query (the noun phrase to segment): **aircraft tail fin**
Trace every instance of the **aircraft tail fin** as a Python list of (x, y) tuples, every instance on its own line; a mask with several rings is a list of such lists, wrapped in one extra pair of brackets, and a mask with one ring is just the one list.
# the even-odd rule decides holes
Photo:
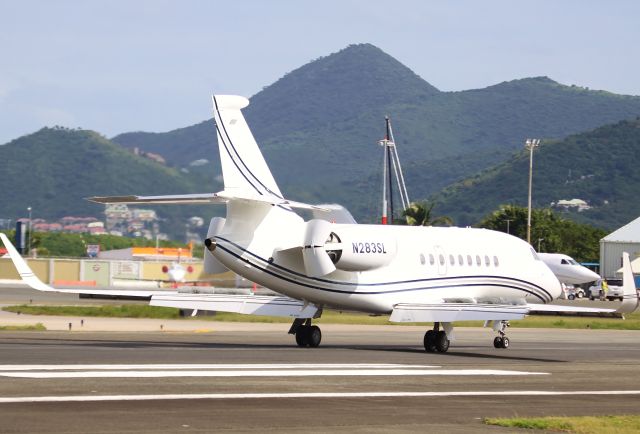
[(271, 196), (282, 199), (282, 195), (246, 122), (241, 110), (249, 104), (249, 100), (241, 96), (223, 95), (214, 95), (212, 96), (218, 143), (223, 174), (225, 191), (233, 192), (242, 196)]
[(623, 301), (621, 305), (617, 310), (618, 313), (630, 313), (635, 311), (640, 305), (640, 299), (636, 287), (632, 269), (628, 252), (623, 252)]

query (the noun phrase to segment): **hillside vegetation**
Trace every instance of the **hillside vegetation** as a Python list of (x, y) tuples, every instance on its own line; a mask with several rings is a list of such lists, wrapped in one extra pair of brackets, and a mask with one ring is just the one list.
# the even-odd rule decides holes
[[(382, 150), (377, 143), (384, 135), (384, 116), (390, 114), (411, 200), (424, 199), (481, 171), (479, 176), (450, 188), (436, 198), (443, 208), (436, 213), (452, 215), (459, 224), (475, 223), (501, 203), (522, 204), (527, 188), (522, 186), (524, 153), (517, 153), (526, 137), (546, 138), (538, 164), (544, 164), (544, 149), (566, 136), (640, 115), (640, 97), (624, 96), (559, 84), (546, 77), (527, 78), (502, 83), (482, 89), (442, 93), (405, 66), (372, 44), (359, 44), (315, 60), (291, 72), (253, 96), (245, 115), (286, 198), (312, 203), (337, 202), (346, 205), (360, 222), (377, 221), (380, 205)], [(0, 219), (25, 217), (27, 205), (34, 209), (34, 218), (57, 218), (67, 215), (90, 215), (102, 218), (103, 207), (82, 199), (94, 195), (142, 194), (146, 195), (209, 192), (221, 189), (221, 173), (213, 120), (164, 133), (127, 132), (109, 140), (93, 131), (46, 128), (0, 146), (0, 167), (4, 188), (0, 190)], [(606, 162), (606, 177), (576, 154), (587, 148), (559, 151), (556, 163), (538, 169), (550, 180), (547, 184), (536, 184), (534, 199), (539, 207), (557, 199), (578, 197), (593, 201), (598, 207), (575, 218), (611, 228), (638, 211), (630, 196), (632, 187), (623, 180), (635, 179), (633, 173), (636, 142), (617, 140), (615, 131), (604, 127), (602, 141), (610, 140), (615, 148), (617, 164)], [(177, 238), (184, 230), (184, 219), (194, 214), (205, 218), (225, 212), (223, 207), (165, 206), (155, 208), (165, 220), (162, 227)], [(487, 201), (476, 191), (465, 197), (466, 188), (481, 183), (515, 163), (509, 183), (487, 185)], [(122, 147), (158, 153), (167, 158), (168, 167), (134, 155)], [(196, 167), (189, 163), (206, 158), (210, 163)], [(593, 157), (608, 160), (613, 151)]]
[[(585, 200), (593, 208), (581, 212), (568, 210), (564, 215), (575, 220), (589, 223), (607, 229), (620, 227), (640, 215), (640, 203), (637, 199), (636, 187), (640, 181), (640, 118), (601, 127), (589, 132), (570, 136), (563, 140), (545, 140), (540, 147), (534, 151), (533, 202), (534, 207), (545, 207), (558, 200), (579, 198)], [(523, 150), (505, 162), (468, 179), (449, 187), (431, 199), (437, 203), (437, 212), (452, 216), (459, 225), (475, 223), (484, 215), (497, 208), (501, 204), (512, 204), (526, 206), (528, 187), (529, 153)]]
[[(400, 157), (403, 162), (410, 195), (418, 199), (427, 197), (448, 185), (508, 159), (513, 152), (522, 147), (526, 137), (557, 138), (640, 115), (640, 98), (562, 85), (546, 77), (527, 78), (502, 83), (482, 89), (457, 92), (441, 92), (392, 57), (371, 44), (359, 44), (315, 60), (289, 73), (251, 98), (251, 105), (243, 111), (285, 195), (293, 199), (316, 202), (337, 201), (348, 205), (358, 220), (371, 220), (377, 212), (380, 180), (381, 149), (376, 143), (384, 135), (384, 115), (391, 116)], [(191, 161), (202, 158), (213, 161), (212, 172), (220, 173), (213, 121), (208, 121), (166, 133), (126, 133), (112, 139), (126, 147), (135, 146), (167, 156), (176, 166), (185, 166)]]
[[(216, 187), (212, 174), (204, 181), (194, 174), (184, 174), (175, 168), (171, 168), (137, 156), (93, 131), (58, 128), (43, 128), (37, 132), (20, 138), (0, 147), (0, 171), (3, 175), (3, 186), (0, 190), (0, 217), (14, 219), (26, 216), (26, 208), (31, 205), (34, 218), (52, 219), (72, 215), (104, 217), (104, 205), (94, 204), (83, 199), (91, 196), (136, 194), (149, 195), (179, 193), (200, 191), (204, 183), (207, 192)], [(185, 218), (198, 212), (211, 213), (201, 207), (174, 207), (164, 206), (161, 214), (170, 221), (166, 226), (183, 232)]]

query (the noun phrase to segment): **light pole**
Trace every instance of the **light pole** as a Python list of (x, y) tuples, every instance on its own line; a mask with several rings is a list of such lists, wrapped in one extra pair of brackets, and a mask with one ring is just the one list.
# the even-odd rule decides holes
[(533, 152), (534, 148), (539, 146), (540, 142), (540, 139), (526, 139), (525, 148), (530, 151), (529, 168), (529, 177), (528, 200), (528, 206), (527, 229), (527, 241), (530, 245), (531, 241), (531, 213), (532, 191), (532, 166)]
[(538, 241), (538, 247), (537, 252), (540, 252), (540, 247), (541, 241), (545, 240), (543, 239), (545, 238), (539, 238)]
[(507, 234), (510, 234), (510, 229), (509, 231), (510, 225), (510, 221), (512, 221), (512, 219), (506, 219), (503, 221), (506, 221), (507, 225)]
[(27, 257), (30, 253), (31, 249), (31, 242), (32, 236), (31, 232), (32, 224), (32, 207), (30, 206), (27, 208), (28, 212), (29, 224), (28, 228), (27, 247)]

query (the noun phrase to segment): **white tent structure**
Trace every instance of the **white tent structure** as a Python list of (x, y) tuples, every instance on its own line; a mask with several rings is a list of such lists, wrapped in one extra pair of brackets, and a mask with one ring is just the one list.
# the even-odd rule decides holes
[[(615, 277), (622, 264), (622, 252), (628, 252), (632, 261), (636, 258), (640, 256), (640, 217), (625, 225), (600, 240), (600, 270), (602, 277), (609, 278)], [(636, 272), (635, 266), (633, 271)]]

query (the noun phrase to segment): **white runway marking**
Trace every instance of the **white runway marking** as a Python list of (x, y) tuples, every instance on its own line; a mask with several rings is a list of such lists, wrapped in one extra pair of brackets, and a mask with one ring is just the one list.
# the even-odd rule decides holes
[(0, 377), (49, 379), (88, 378), (153, 378), (186, 377), (304, 377), (327, 376), (505, 376), (548, 375), (547, 373), (522, 371), (483, 369), (440, 369), (440, 366), (428, 365), (380, 364), (142, 364), (118, 365), (96, 364), (66, 365), (0, 365)]
[(146, 395), (111, 395), (97, 396), (91, 395), (16, 397), (10, 397), (0, 398), (0, 404), (5, 403), (69, 402), (89, 402), (122, 401), (170, 400), (237, 399), (320, 398), (364, 398), (415, 397), (480, 397), (484, 396), (497, 397), (502, 396), (506, 397), (513, 396), (583, 396), (594, 395), (601, 396), (624, 395), (640, 395), (640, 390), (585, 391), (537, 391), (474, 391), (452, 392), (349, 392), (341, 393), (337, 392), (321, 393), (240, 393), (184, 394)]
[(184, 369), (188, 370), (205, 369), (290, 369), (303, 368), (312, 369), (316, 368), (329, 369), (359, 369), (363, 368), (374, 369), (411, 368), (438, 368), (441, 366), (433, 365), (380, 364), (355, 364), (351, 363), (347, 364), (290, 363), (288, 364), (73, 364), (55, 365), (51, 364), (29, 365), (0, 365), (0, 372), (7, 371), (53, 371), (76, 370), (163, 370)]
[(347, 370), (307, 369), (277, 370), (202, 370), (192, 371), (186, 370), (162, 371), (79, 371), (57, 372), (0, 372), (1, 377), (50, 379), (71, 378), (157, 378), (180, 377), (301, 377), (324, 376), (515, 376), (538, 375), (548, 375), (548, 373), (520, 371), (470, 369), (446, 370), (432, 369), (428, 370), (420, 369), (365, 369), (360, 368)]

